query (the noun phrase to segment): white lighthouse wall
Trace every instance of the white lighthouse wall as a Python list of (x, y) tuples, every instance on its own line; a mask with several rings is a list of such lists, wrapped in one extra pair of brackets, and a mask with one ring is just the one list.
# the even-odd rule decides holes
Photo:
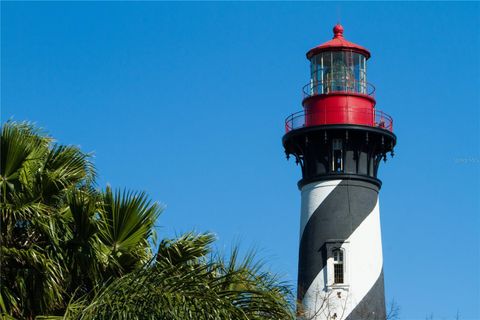
[(350, 294), (355, 305), (359, 303), (368, 293), (382, 273), (383, 263), (379, 207), (378, 201), (374, 209), (349, 238), (350, 247), (349, 254), (350, 261), (345, 262), (351, 267), (348, 269), (351, 289)]

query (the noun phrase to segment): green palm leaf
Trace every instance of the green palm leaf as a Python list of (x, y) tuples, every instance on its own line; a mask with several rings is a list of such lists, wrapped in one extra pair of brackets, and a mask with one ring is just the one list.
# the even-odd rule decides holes
[[(147, 266), (124, 276), (101, 288), (89, 304), (86, 300), (76, 301), (77, 310), (83, 310), (71, 315), (76, 319), (166, 319), (170, 320), (185, 319), (294, 319), (290, 301), (291, 293), (289, 287), (277, 282), (276, 278), (268, 273), (253, 273), (247, 266), (251, 263), (243, 261), (234, 267), (229, 264), (237, 259), (230, 259), (228, 263), (221, 259), (213, 259), (206, 256), (211, 253), (210, 245), (214, 237), (209, 234), (194, 235), (190, 233), (176, 240), (165, 240), (161, 246), (156, 259)], [(84, 308), (78, 308), (78, 303), (84, 303)], [(254, 259), (251, 254), (249, 259)]]
[(106, 259), (101, 259), (102, 249), (103, 245), (98, 238), (98, 225), (97, 216), (101, 206), (100, 195), (90, 191), (74, 190), (66, 195), (66, 200), (67, 208), (64, 214), (64, 218), (68, 221), (70, 234), (66, 236), (65, 243), (67, 266), (70, 271), (69, 276), (70, 287), (71, 291), (81, 290), (75, 294), (85, 293), (91, 290), (95, 285), (101, 281), (101, 274), (104, 267), (103, 263)]
[(28, 123), (22, 123), (8, 122), (3, 125), (2, 130), (0, 144), (1, 149), (0, 178), (0, 185), (3, 195), (3, 201), (6, 202), (8, 198), (8, 194), (15, 191), (20, 192), (21, 182), (21, 177), (25, 178), (25, 171), (32, 171), (36, 169), (40, 162), (41, 155), (45, 153), (50, 140), (49, 138), (39, 136), (33, 126)]
[(154, 231), (153, 226), (162, 210), (161, 206), (156, 203), (151, 203), (144, 192), (117, 191), (113, 193), (110, 187), (107, 187), (103, 195), (103, 209), (100, 213), (100, 218), (99, 222), (101, 226), (99, 230), (100, 239), (108, 249), (107, 255), (109, 256), (110, 266), (110, 271), (114, 274), (122, 274), (125, 272), (133, 270), (136, 266), (142, 265), (151, 258), (151, 251), (148, 240), (152, 235)]
[(69, 146), (64, 146), (54, 145), (46, 155), (40, 179), (41, 184), (38, 185), (44, 199), (49, 199), (60, 192), (85, 180), (92, 181), (95, 176), (95, 170), (92, 164), (88, 159), (89, 155), (82, 153), (77, 147)]

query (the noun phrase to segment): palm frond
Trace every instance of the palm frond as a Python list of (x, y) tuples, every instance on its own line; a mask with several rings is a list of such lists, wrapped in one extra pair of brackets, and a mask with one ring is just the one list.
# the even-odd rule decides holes
[[(291, 296), (290, 288), (278, 282), (276, 277), (267, 272), (252, 273), (247, 267), (251, 264), (229, 260), (231, 264), (219, 259), (211, 259), (207, 257), (211, 249), (210, 245), (214, 237), (208, 234), (195, 235), (191, 233), (178, 238), (178, 243), (174, 240), (166, 240), (161, 247), (156, 259), (143, 268), (117, 279), (100, 289), (88, 305), (77, 315), (77, 319), (159, 319), (199, 319), (293, 319), (290, 301), (286, 298)], [(195, 245), (202, 248), (194, 251)]]
[(66, 201), (67, 208), (63, 216), (68, 221), (70, 234), (65, 241), (65, 249), (68, 268), (71, 271), (69, 275), (70, 279), (70, 289), (83, 288), (84, 292), (90, 291), (96, 283), (100, 281), (103, 260), (98, 258), (102, 255), (102, 244), (98, 237), (98, 226), (97, 216), (101, 206), (99, 194), (93, 194), (88, 191), (78, 190), (74, 190), (66, 194)]
[(39, 164), (38, 160), (41, 155), (46, 152), (50, 139), (39, 135), (32, 125), (28, 123), (22, 123), (8, 122), (3, 125), (0, 142), (1, 153), (0, 160), (0, 187), (2, 190), (4, 203), (8, 198), (9, 193), (21, 191), (21, 178), (28, 179), (24, 172), (34, 171)]
[(77, 147), (71, 146), (54, 145), (49, 151), (45, 158), (40, 181), (39, 188), (42, 193), (43, 199), (49, 200), (51, 196), (58, 194), (61, 191), (78, 184), (85, 180), (86, 178), (91, 179), (95, 176), (95, 169), (93, 165), (89, 160), (89, 155), (81, 152)]
[[(12, 270), (10, 274), (14, 276), (14, 279), (7, 279), (2, 277), (2, 281), (1, 286), (10, 287), (10, 292), (18, 299), (20, 298), (21, 305), (25, 307), (33, 302), (35, 303), (35, 310), (44, 311), (63, 305), (62, 297), (64, 290), (64, 272), (61, 266), (53, 259), (44, 253), (41, 248), (34, 247), (26, 249), (8, 248), (2, 246), (1, 250), (3, 269)], [(4, 287), (1, 292), (8, 292)]]
[(154, 231), (153, 225), (163, 209), (156, 203), (152, 203), (144, 192), (119, 191), (113, 192), (110, 187), (107, 187), (103, 195), (103, 208), (99, 215), (99, 222), (101, 226), (99, 229), (99, 236), (101, 240), (110, 250), (109, 259), (112, 263), (112, 267), (116, 264), (122, 267), (112, 271), (117, 274), (121, 274), (126, 271), (131, 270), (135, 266), (142, 265), (151, 258), (151, 250), (148, 241)]
[(192, 232), (181, 235), (178, 239), (163, 239), (159, 246), (157, 254), (157, 262), (161, 263), (165, 260), (168, 264), (175, 265), (189, 262), (190, 261), (196, 261), (196, 259), (203, 258), (211, 251), (210, 246), (215, 240), (215, 236), (208, 233), (197, 235)]

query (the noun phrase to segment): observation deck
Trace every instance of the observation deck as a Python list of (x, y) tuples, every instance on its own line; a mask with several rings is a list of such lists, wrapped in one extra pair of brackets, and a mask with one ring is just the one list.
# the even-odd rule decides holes
[[(293, 113), (285, 119), (285, 133), (289, 133), (290, 131), (307, 127), (331, 124), (357, 124), (387, 130), (393, 133), (393, 119), (386, 113), (378, 110), (370, 111), (372, 110), (349, 108), (343, 108), (341, 114), (343, 118), (338, 118), (338, 109), (334, 111), (317, 111), (307, 112), (304, 110)], [(352, 121), (361, 118), (370, 120), (362, 123), (358, 121)]]
[[(285, 121), (285, 132), (288, 133), (293, 130), (309, 127), (322, 125), (341, 124), (352, 124), (368, 126), (386, 130), (393, 132), (393, 120), (391, 116), (379, 110), (361, 109), (354, 108), (343, 108), (330, 111), (317, 111), (307, 112), (304, 110), (294, 113), (288, 116)], [(360, 118), (363, 121), (359, 121)]]
[(303, 100), (304, 110), (292, 114), (287, 117), (285, 121), (285, 131), (288, 133), (293, 130), (314, 126), (338, 124), (348, 124), (368, 126), (386, 130), (393, 132), (393, 120), (391, 116), (375, 108), (375, 87), (371, 84), (364, 81), (358, 81), (351, 79), (338, 79), (320, 81), (312, 81), (303, 87)]

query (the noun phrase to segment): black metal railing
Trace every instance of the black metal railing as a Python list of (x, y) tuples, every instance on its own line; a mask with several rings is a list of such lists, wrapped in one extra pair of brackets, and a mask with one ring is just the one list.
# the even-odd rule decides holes
[(352, 93), (366, 95), (374, 98), (375, 94), (375, 87), (371, 84), (365, 81), (360, 81), (349, 79), (332, 79), (334, 80), (313, 81), (303, 87), (303, 98), (307, 98), (313, 96), (325, 94), (338, 93)]
[[(386, 130), (393, 132), (393, 118), (387, 114), (379, 110), (361, 109), (349, 107), (351, 108), (347, 108), (335, 109), (331, 111), (325, 111), (325, 110), (307, 113), (304, 111), (300, 111), (292, 114), (285, 119), (285, 129), (287, 133), (293, 130), (303, 128), (308, 126), (312, 126), (330, 124), (357, 124), (380, 128)], [(331, 120), (337, 118), (331, 116), (337, 116), (342, 115), (342, 121)], [(311, 123), (307, 124), (307, 118), (313, 119)]]

